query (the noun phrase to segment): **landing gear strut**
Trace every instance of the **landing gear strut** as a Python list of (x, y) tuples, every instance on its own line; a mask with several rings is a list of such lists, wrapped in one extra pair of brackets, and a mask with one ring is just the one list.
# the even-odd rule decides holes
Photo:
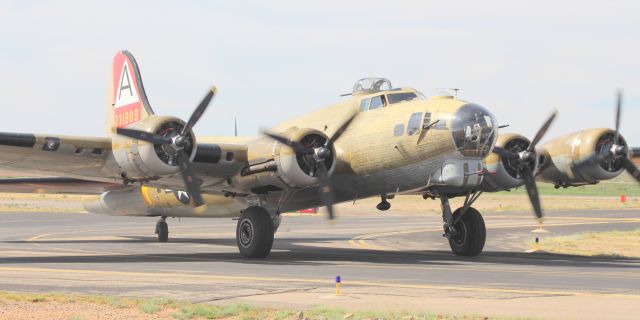
[(274, 228), (273, 221), (269, 213), (264, 209), (260, 207), (248, 207), (241, 215), (238, 221), (236, 232), (236, 237), (237, 245), (241, 254), (245, 257), (250, 258), (264, 258), (269, 255), (273, 244), (274, 232)]
[(451, 249), (456, 255), (463, 256), (477, 256), (482, 252), (486, 238), (486, 229), (484, 221), (479, 211), (478, 211), (470, 205), (480, 196), (481, 193), (468, 193), (463, 207), (457, 209), (452, 213), (448, 198), (445, 196), (441, 196), (441, 201), (443, 214), (444, 228), (444, 235), (449, 241)]
[(167, 242), (168, 240), (168, 225), (165, 220), (166, 220), (166, 216), (162, 216), (158, 221), (156, 225), (156, 229), (155, 232), (158, 236), (158, 241), (161, 242)]

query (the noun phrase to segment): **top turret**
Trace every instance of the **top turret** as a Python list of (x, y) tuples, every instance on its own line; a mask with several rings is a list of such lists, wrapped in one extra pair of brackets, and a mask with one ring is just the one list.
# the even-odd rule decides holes
[(353, 88), (352, 95), (370, 94), (373, 93), (387, 90), (391, 90), (392, 88), (391, 82), (388, 79), (371, 77), (369, 78), (364, 78), (359, 80), (355, 83)]

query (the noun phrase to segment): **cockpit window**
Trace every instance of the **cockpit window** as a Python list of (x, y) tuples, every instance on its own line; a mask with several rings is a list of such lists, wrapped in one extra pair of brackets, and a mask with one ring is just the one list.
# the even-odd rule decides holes
[(465, 157), (482, 158), (488, 155), (497, 137), (496, 123), (492, 114), (487, 110), (479, 105), (468, 103), (458, 109), (451, 121), (451, 130), (456, 148)]
[(370, 99), (366, 98), (368, 99), (362, 99), (360, 105), (360, 111), (367, 111), (369, 109), (369, 105)]
[(407, 130), (407, 134), (410, 136), (418, 133), (420, 130), (422, 126), (422, 113), (413, 113), (410, 117), (408, 124)]
[(418, 97), (415, 93), (411, 92), (405, 92), (401, 93), (397, 93), (389, 94), (387, 95), (387, 99), (389, 104), (393, 104), (412, 100), (418, 98)]
[(376, 96), (371, 98), (371, 101), (369, 106), (369, 110), (371, 110), (379, 108), (384, 106), (385, 105), (385, 101), (384, 96), (380, 95), (381, 96)]

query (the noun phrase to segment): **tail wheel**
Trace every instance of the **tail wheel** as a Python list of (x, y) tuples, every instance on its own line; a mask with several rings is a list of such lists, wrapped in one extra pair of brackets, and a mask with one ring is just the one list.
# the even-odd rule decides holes
[(238, 221), (236, 232), (237, 245), (241, 254), (245, 257), (250, 258), (265, 258), (270, 252), (273, 244), (274, 230), (273, 222), (268, 212), (262, 208), (258, 207), (250, 207), (243, 212)]
[[(486, 229), (484, 221), (480, 213), (475, 209), (470, 207), (467, 210), (459, 221), (454, 226), (457, 233), (449, 237), (449, 243), (452, 250), (456, 255), (463, 256), (477, 256), (482, 252), (486, 238)], [(458, 208), (454, 213), (453, 216), (457, 218), (461, 214), (462, 208)]]
[(156, 232), (158, 236), (158, 241), (161, 242), (167, 242), (168, 240), (168, 232), (169, 234), (168, 228), (168, 224), (163, 220), (159, 221), (156, 226)]

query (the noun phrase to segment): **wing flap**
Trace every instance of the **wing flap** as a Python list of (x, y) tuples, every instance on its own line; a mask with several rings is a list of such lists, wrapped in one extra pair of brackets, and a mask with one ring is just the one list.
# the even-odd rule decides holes
[(32, 172), (60, 176), (94, 178), (105, 181), (114, 181), (104, 170), (104, 166), (111, 147), (111, 138), (81, 137), (54, 135), (42, 135), (19, 133), (0, 133), (0, 166), (12, 169), (25, 170)]
[(126, 188), (121, 184), (116, 184), (61, 177), (40, 177), (36, 178), (8, 178), (0, 179), (0, 193), (27, 193), (50, 194), (80, 194), (84, 195), (101, 194), (105, 191)]

